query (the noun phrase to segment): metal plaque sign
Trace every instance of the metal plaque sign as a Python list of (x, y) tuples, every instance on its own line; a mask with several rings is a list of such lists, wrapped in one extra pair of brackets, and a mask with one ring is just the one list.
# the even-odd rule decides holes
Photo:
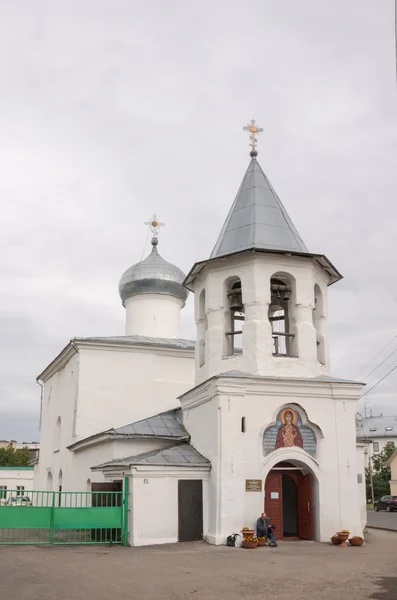
[(251, 479), (245, 481), (245, 491), (248, 492), (261, 492), (262, 490), (262, 480)]

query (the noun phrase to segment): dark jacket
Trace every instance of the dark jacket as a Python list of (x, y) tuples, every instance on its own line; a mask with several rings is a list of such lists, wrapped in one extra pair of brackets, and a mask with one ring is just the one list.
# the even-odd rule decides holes
[(258, 537), (267, 537), (272, 534), (271, 533), (271, 522), (270, 517), (266, 517), (264, 521), (260, 516), (257, 520), (256, 526), (257, 534)]

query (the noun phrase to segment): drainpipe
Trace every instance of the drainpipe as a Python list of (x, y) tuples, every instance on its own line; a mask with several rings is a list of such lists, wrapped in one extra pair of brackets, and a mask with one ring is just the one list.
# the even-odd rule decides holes
[(42, 418), (43, 404), (44, 387), (44, 383), (37, 377), (36, 379), (36, 383), (41, 387), (40, 398), (40, 408), (39, 427), (39, 431), (41, 431)]
[(221, 486), (222, 480), (221, 476), (222, 462), (222, 418), (220, 398), (218, 395), (217, 418), (217, 435), (218, 439), (217, 460), (217, 491), (216, 514), (216, 537), (220, 536), (221, 529), (221, 525), (220, 521), (221, 517), (221, 501), (222, 495)]
[(77, 355), (76, 378), (74, 398), (73, 414), (72, 429), (72, 436), (76, 438), (76, 429), (77, 415), (78, 397), (79, 375), (80, 360), (79, 359), (79, 350), (72, 338), (70, 342)]

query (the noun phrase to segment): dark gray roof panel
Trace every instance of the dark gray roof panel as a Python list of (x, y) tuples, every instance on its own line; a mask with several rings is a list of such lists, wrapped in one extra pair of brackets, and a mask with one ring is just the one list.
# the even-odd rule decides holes
[(114, 430), (116, 434), (171, 438), (184, 439), (189, 439), (189, 434), (179, 419), (180, 409), (165, 412), (155, 416), (133, 423), (117, 428)]
[(276, 250), (309, 253), (307, 249), (280, 200), (260, 166), (255, 156), (250, 163), (234, 202), (210, 258), (215, 258), (251, 248), (270, 250)]
[(125, 467), (139, 465), (164, 466), (206, 466), (210, 467), (210, 461), (203, 456), (189, 444), (182, 444), (180, 445), (154, 451), (143, 453), (139, 455), (114, 460), (95, 467), (97, 469), (99, 468), (123, 466)]
[(380, 416), (364, 417), (357, 421), (357, 437), (362, 438), (397, 437), (397, 416), (379, 415)]

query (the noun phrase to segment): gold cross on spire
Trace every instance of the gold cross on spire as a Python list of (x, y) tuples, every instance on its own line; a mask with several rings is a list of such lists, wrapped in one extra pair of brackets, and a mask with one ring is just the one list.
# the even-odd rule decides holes
[(165, 226), (165, 222), (159, 222), (158, 218), (157, 217), (155, 213), (150, 220), (145, 222), (144, 224), (149, 227), (149, 231), (151, 232), (152, 236), (152, 240), (156, 240), (157, 241), (159, 233), (160, 228)]
[(249, 145), (251, 146), (252, 150), (256, 152), (256, 147), (258, 140), (256, 136), (264, 131), (263, 128), (257, 126), (255, 120), (256, 119), (252, 119), (250, 123), (247, 123), (247, 125), (243, 127), (243, 130), (249, 132), (249, 137), (250, 141)]

